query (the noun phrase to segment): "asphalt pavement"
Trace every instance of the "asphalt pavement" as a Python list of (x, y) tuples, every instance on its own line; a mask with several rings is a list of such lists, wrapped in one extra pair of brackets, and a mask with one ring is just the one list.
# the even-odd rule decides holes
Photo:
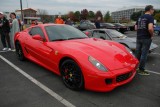
[[(155, 36), (153, 40), (154, 43), (158, 44), (159, 47), (152, 53), (148, 57), (146, 68), (148, 70), (151, 72), (151, 76), (144, 76), (136, 75), (132, 82), (117, 88), (110, 92), (105, 93), (101, 93), (84, 90), (82, 91), (73, 91), (65, 87), (62, 82), (60, 77), (42, 67), (34, 63), (27, 60), (22, 62), (16, 58), (15, 52), (0, 52), (0, 107), (63, 107), (70, 103), (72, 107), (73, 106), (82, 107), (160, 107), (160, 91), (159, 93), (160, 87), (160, 69), (159, 65), (160, 55), (160, 36)], [(136, 37), (136, 32), (131, 31), (126, 33), (129, 37)], [(2, 45), (0, 43), (0, 49), (2, 49)], [(23, 75), (25, 72), (28, 76)], [(58, 98), (61, 97), (61, 99)]]

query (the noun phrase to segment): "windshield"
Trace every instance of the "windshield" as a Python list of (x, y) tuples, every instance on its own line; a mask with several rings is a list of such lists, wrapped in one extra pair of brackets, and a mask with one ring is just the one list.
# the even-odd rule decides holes
[(126, 38), (127, 36), (115, 30), (107, 30), (107, 33), (113, 38)]
[(114, 25), (121, 26), (125, 27), (125, 25), (118, 23), (117, 23)]
[(45, 29), (48, 35), (50, 41), (55, 41), (66, 40), (75, 39), (79, 39), (88, 38), (84, 33), (77, 29), (71, 26), (67, 25), (57, 25), (59, 26), (54, 25), (52, 26), (46, 26)]

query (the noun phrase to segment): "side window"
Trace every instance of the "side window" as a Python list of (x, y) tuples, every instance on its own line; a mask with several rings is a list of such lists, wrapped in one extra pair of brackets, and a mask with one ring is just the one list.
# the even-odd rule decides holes
[(41, 28), (37, 27), (33, 27), (30, 31), (29, 34), (32, 36), (36, 35), (37, 34), (38, 34), (42, 37), (44, 37), (44, 34)]
[(103, 31), (96, 31), (93, 33), (93, 37), (97, 38), (106, 39), (106, 33)]
[(80, 26), (80, 27), (85, 28), (87, 27), (87, 24), (86, 23), (82, 23)]
[(96, 38), (100, 38), (99, 32), (98, 31), (94, 31), (93, 33), (93, 37)]
[(111, 38), (106, 32), (106, 40), (111, 40)]

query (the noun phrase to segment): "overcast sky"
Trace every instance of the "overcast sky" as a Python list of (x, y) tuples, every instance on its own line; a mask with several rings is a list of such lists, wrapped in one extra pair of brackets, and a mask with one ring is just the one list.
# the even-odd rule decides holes
[[(96, 12), (97, 10), (101, 10), (104, 13), (109, 10), (110, 11), (112, 12), (124, 7), (139, 6), (144, 6), (150, 4), (154, 6), (156, 8), (160, 8), (160, 0), (118, 0), (120, 1), (116, 0), (22, 0), (23, 4), (23, 8), (27, 8), (27, 3), (29, 8), (38, 9), (43, 9), (47, 10), (49, 14), (56, 14), (60, 13), (63, 14), (70, 12), (68, 11), (73, 11), (85, 9), (92, 10)], [(16, 9), (20, 9), (20, 5), (19, 1), (21, 0), (0, 0), (0, 11), (7, 12), (12, 12), (16, 10)]]

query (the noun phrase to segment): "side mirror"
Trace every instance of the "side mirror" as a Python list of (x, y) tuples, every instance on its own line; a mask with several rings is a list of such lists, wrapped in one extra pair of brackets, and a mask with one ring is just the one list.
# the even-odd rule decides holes
[(32, 36), (33, 39), (41, 41), (45, 41), (44, 40), (41, 36), (37, 34), (37, 35)]
[(90, 33), (89, 32), (85, 32), (84, 31), (85, 35), (89, 36)]

